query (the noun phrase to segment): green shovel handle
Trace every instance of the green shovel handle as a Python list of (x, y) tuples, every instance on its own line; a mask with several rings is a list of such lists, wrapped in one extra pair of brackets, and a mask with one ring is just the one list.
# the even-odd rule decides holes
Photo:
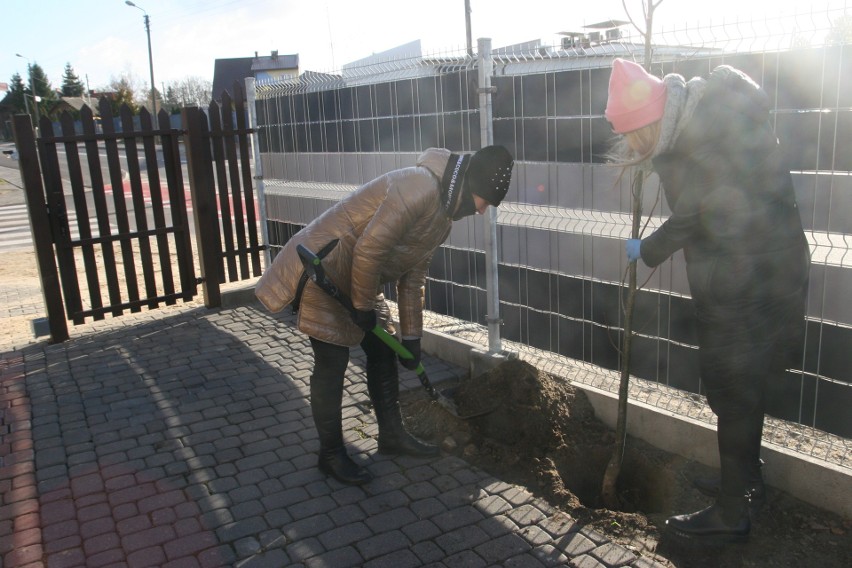
[[(393, 336), (378, 324), (370, 331), (375, 335), (393, 350), (397, 354), (404, 359), (414, 359), (413, 354)], [(436, 400), (439, 398), (439, 394), (431, 384), (427, 376), (424, 366), (420, 361), (415, 371), (423, 387), (432, 398)]]

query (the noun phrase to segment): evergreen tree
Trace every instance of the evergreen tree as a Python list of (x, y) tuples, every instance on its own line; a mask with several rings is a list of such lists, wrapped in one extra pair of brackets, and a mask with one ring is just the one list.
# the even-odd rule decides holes
[(10, 86), (8, 98), (9, 103), (12, 105), (16, 114), (25, 113), (28, 108), (29, 102), (24, 99), (27, 95), (26, 89), (20, 74), (16, 73), (10, 78)]
[(83, 96), (85, 89), (83, 83), (74, 71), (70, 63), (66, 63), (63, 76), (63, 81), (61, 89), (62, 96), (69, 97), (79, 97)]
[(165, 97), (163, 101), (162, 106), (170, 115), (179, 113), (181, 109), (181, 103), (175, 89), (171, 84), (166, 89)]
[[(37, 63), (33, 63), (29, 68), (29, 85), (27, 85), (27, 92), (30, 97), (29, 102), (38, 105), (39, 116), (49, 115), (52, 111), (58, 98), (51, 84), (43, 70)], [(36, 97), (41, 98), (36, 103)]]

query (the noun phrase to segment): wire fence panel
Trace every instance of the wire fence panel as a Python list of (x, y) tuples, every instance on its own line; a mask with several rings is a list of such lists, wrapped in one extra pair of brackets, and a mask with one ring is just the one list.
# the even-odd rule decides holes
[[(612, 390), (612, 372), (619, 368), (626, 263), (622, 246), (630, 231), (631, 189), (605, 159), (613, 138), (604, 114), (611, 61), (616, 57), (641, 59), (645, 45), (625, 27), (596, 34), (566, 36), (558, 46), (532, 43), (492, 51), (495, 70), (492, 78), (494, 143), (506, 146), (517, 159), (511, 189), (498, 211), (499, 290), (503, 337), (511, 349), (561, 371), (561, 375)], [(852, 26), (844, 3), (792, 16), (768, 16), (762, 20), (660, 30), (654, 37), (654, 73), (704, 77), (718, 64), (740, 67), (764, 87), (773, 104), (771, 116), (791, 167), (803, 220), (813, 253), (805, 360), (770, 388), (769, 414), (781, 419), (779, 430), (811, 431), (809, 450), (849, 468), (852, 463), (848, 441), (852, 434), (848, 413), (852, 398), (852, 309), (845, 293), (852, 288), (852, 153), (846, 147), (852, 138)], [(434, 145), (465, 153), (480, 148), (476, 59), (463, 52), (438, 55), (411, 57), (345, 69), (337, 74), (306, 73), (293, 81), (257, 85), (256, 98), (271, 247), (281, 247), (293, 233), (361, 184), (392, 169), (414, 165), (418, 153)], [(634, 328), (638, 335), (630, 372), (637, 377), (631, 396), (656, 405), (713, 420), (700, 395), (695, 327), (683, 256), (679, 253), (654, 271), (641, 266)], [(449, 239), (435, 254), (426, 289), (430, 326), (487, 346), (484, 223), (479, 216), (455, 223)], [(656, 175), (647, 180), (642, 200), (646, 235), (669, 215)]]

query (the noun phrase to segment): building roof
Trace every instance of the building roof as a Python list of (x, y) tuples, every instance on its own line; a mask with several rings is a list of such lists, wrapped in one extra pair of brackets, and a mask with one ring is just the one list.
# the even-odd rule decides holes
[(81, 97), (60, 97), (60, 99), (76, 111), (80, 111), (84, 105), (88, 105), (92, 109), (93, 113), (97, 114), (98, 103), (99, 103), (98, 99), (89, 97), (88, 99)]
[(214, 63), (214, 73), (212, 89), (212, 95), (214, 100), (221, 101), (222, 92), (226, 91), (231, 92), (235, 81), (242, 84), (245, 78), (253, 76), (252, 65), (254, 57), (244, 57), (242, 58), (216, 59)]
[(608, 20), (601, 22), (584, 26), (584, 28), (589, 29), (610, 29), (619, 27), (630, 23), (629, 21), (615, 20)]
[(279, 55), (277, 51), (272, 51), (270, 56), (258, 56), (257, 51), (254, 57), (233, 58), (225, 59), (216, 59), (214, 65), (214, 74), (212, 90), (214, 100), (221, 101), (222, 94), (225, 90), (230, 93), (233, 89), (234, 82), (238, 82), (242, 87), (246, 77), (253, 77), (264, 72), (283, 70), (298, 70), (299, 60), (299, 54)]

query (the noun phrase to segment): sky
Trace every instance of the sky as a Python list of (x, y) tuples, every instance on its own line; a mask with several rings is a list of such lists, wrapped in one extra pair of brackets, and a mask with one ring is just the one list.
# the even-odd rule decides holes
[[(464, 51), (466, 43), (465, 0), (139, 0), (134, 8), (120, 0), (2, 0), (3, 24), (0, 28), (0, 82), (9, 82), (15, 72), (28, 81), (27, 63), (39, 63), (54, 88), (60, 88), (65, 67), (69, 62), (79, 78), (91, 89), (100, 89), (122, 76), (132, 76), (142, 88), (149, 84), (149, 61), (144, 15), (149, 15), (154, 74), (157, 88), (192, 76), (213, 82), (214, 59), (268, 55), (273, 49), (282, 54), (299, 54), (301, 70), (329, 72), (354, 61), (420, 39), (425, 53)], [(478, 37), (491, 37), (493, 48), (539, 39), (550, 45), (558, 40), (558, 31), (580, 31), (583, 26), (611, 19), (626, 19), (621, 0), (470, 0), (472, 41), (475, 49)], [(829, 2), (852, 5), (852, 0), (663, 0), (656, 12), (657, 27), (728, 21), (788, 10), (805, 5), (825, 6)], [(624, 0), (634, 17), (641, 20), (642, 0)]]

